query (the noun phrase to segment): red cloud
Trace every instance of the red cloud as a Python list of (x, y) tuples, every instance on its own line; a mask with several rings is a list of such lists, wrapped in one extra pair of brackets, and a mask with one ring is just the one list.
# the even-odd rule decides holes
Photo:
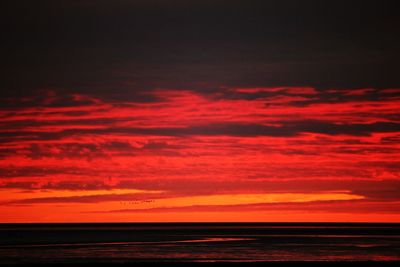
[[(362, 201), (348, 200), (345, 205), (329, 202), (309, 204), (280, 204), (280, 209), (295, 210), (314, 210), (320, 212), (374, 213), (385, 212), (399, 215), (395, 208), (400, 200), (397, 194), (400, 180), (399, 144), (400, 126), (398, 89), (318, 90), (309, 87), (239, 88), (222, 87), (211, 91), (171, 89), (150, 90), (144, 95), (136, 92), (134, 99), (111, 100), (93, 95), (59, 95), (56, 91), (20, 101), (0, 110), (0, 187), (5, 193), (17, 190), (33, 192), (31, 197), (14, 202), (12, 195), (4, 194), (2, 201), (6, 203), (30, 203), (31, 208), (63, 202), (75, 203), (76, 209), (88, 209), (84, 204), (129, 199), (131, 195), (117, 196), (105, 194), (71, 197), (56, 196), (46, 197), (44, 192), (78, 191), (125, 189), (165, 190), (163, 197), (191, 197), (207, 194), (284, 193), (304, 193), (311, 194), (338, 191), (359, 195), (366, 199)], [(231, 208), (226, 205), (174, 208), (174, 212), (225, 210), (249, 212), (255, 209), (275, 209), (276, 204), (260, 206), (240, 205)], [(0, 210), (7, 211), (7, 205), (1, 205)]]

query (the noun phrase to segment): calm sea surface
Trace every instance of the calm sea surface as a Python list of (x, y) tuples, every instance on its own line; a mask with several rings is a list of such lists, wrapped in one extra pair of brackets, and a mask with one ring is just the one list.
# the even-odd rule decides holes
[(0, 224), (0, 263), (52, 263), (97, 262), (170, 261), (292, 261), (362, 261), (366, 260), (389, 261), (400, 260), (400, 224), (267, 224), (226, 224), (194, 223), (170, 224), (128, 224)]

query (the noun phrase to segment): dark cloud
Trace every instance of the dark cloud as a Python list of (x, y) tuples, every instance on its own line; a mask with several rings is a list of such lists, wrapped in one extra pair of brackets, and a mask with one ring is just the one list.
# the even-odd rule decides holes
[(352, 124), (337, 124), (328, 122), (318, 121), (305, 121), (298, 123), (294, 123), (293, 128), (298, 130), (298, 132), (311, 132), (332, 135), (344, 134), (351, 135), (369, 135), (376, 132), (395, 132), (400, 131), (400, 123), (390, 122), (380, 122), (365, 124), (356, 123)]
[(9, 148), (0, 148), (0, 159), (8, 157), (8, 156), (13, 154), (15, 153), (15, 149)]
[[(246, 92), (234, 90), (230, 88), (218, 88), (212, 91), (199, 92), (205, 95), (210, 95), (215, 99), (246, 100), (255, 100), (260, 99), (267, 100), (274, 97), (281, 96), (299, 96), (303, 98), (302, 100), (295, 100), (290, 101), (290, 106), (300, 107), (317, 104), (355, 103), (362, 103), (366, 101), (373, 101), (377, 102), (382, 101), (388, 101), (396, 99), (400, 96), (400, 91), (387, 92), (386, 90), (382, 90), (375, 88), (342, 88), (330, 90), (324, 90), (315, 88), (315, 94), (301, 93), (301, 87), (297, 92), (293, 92), (289, 88), (283, 87), (279, 89), (259, 91), (255, 90), (254, 92)], [(399, 114), (382, 114), (376, 113), (375, 116), (379, 117), (379, 115), (386, 118), (395, 120), (399, 118)], [(360, 112), (359, 115), (367, 115)], [(367, 114), (371, 116), (371, 112)], [(271, 104), (267, 103), (268, 107)]]
[(34, 177), (38, 178), (43, 177), (52, 177), (52, 175), (63, 174), (68, 176), (93, 174), (95, 171), (83, 168), (74, 168), (59, 166), (61, 167), (48, 167), (44, 166), (42, 167), (30, 166), (18, 167), (12, 166), (8, 166), (8, 167), (0, 169), (0, 179), (14, 178), (23, 177)]
[(96, 158), (111, 158), (115, 156), (131, 156), (143, 155), (150, 152), (159, 155), (165, 155), (174, 156), (179, 155), (179, 152), (169, 152), (167, 150), (183, 148), (180, 146), (174, 145), (170, 145), (164, 142), (153, 142), (149, 141), (140, 146), (132, 146), (129, 142), (115, 141), (109, 141), (111, 142), (95, 143), (73, 143), (51, 144), (32, 144), (27, 150), (26, 156), (34, 159), (49, 158), (66, 159), (83, 158), (89, 160)]
[[(26, 95), (15, 95), (12, 91), (10, 96), (0, 97), (0, 108), (8, 110), (12, 110), (24, 108), (35, 107), (61, 108), (66, 107), (85, 107), (92, 106), (96, 109), (96, 104), (103, 103), (101, 104), (108, 103), (120, 104), (117, 102), (126, 102), (124, 101), (143, 103), (156, 102), (160, 102), (164, 100), (150, 92), (135, 92), (130, 88), (126, 88), (126, 86), (121, 86), (113, 85), (118, 88), (107, 88), (105, 89), (94, 85), (83, 88), (76, 87), (69, 89), (54, 88), (50, 90), (45, 90), (39, 89), (30, 91), (26, 91)], [(86, 95), (79, 95), (83, 92)]]
[[(361, 103), (365, 101), (380, 101), (391, 100), (397, 98), (400, 94), (399, 92), (386, 93), (384, 90), (372, 89), (364, 93), (356, 94), (351, 93), (360, 89), (355, 90), (343, 88), (339, 90), (329, 91), (320, 90), (318, 96), (314, 96), (304, 100), (290, 102), (293, 106), (305, 106), (313, 104), (326, 104), (343, 103), (356, 102)], [(398, 118), (397, 114), (392, 114), (393, 118)]]
[(0, 142), (5, 143), (21, 140), (41, 141), (42, 140), (59, 140), (67, 136), (91, 134), (108, 135), (116, 134), (137, 135), (172, 136), (190, 136), (194, 135), (213, 136), (221, 135), (247, 137), (262, 136), (268, 136), (285, 137), (296, 136), (303, 133), (317, 133), (331, 135), (338, 135), (342, 134), (346, 135), (363, 136), (367, 136), (373, 133), (380, 132), (386, 133), (400, 131), (400, 123), (390, 122), (380, 122), (365, 124), (356, 123), (352, 124), (337, 124), (325, 121), (308, 120), (306, 121), (293, 121), (281, 126), (269, 126), (257, 124), (227, 123), (213, 124), (202, 126), (193, 126), (178, 128), (164, 127), (166, 128), (141, 128), (129, 127), (125, 128), (119, 127), (114, 127), (98, 129), (68, 129), (58, 132), (46, 132), (22, 131), (14, 132), (10, 131), (6, 132), (0, 132)]
[(67, 143), (63, 144), (58, 144), (54, 145), (48, 144), (32, 144), (27, 150), (26, 156), (32, 159), (51, 158), (64, 159), (85, 158), (89, 160), (98, 157), (106, 157), (100, 145), (87, 143), (80, 144), (78, 143)]
[(95, 180), (81, 181), (83, 180), (75, 181), (39, 181), (3, 181), (0, 186), (2, 188), (14, 189), (18, 189), (31, 192), (34, 192), (38, 190), (69, 190), (73, 191), (82, 190), (112, 190), (113, 186), (102, 180)]
[(351, 147), (339, 146), (331, 150), (332, 152), (337, 153), (341, 153), (359, 155), (368, 155), (374, 153), (384, 153), (388, 155), (392, 154), (396, 154), (400, 152), (400, 148), (390, 147), (373, 146), (369, 147)]
[[(43, 1), (39, 3), (30, 1), (8, 2), (2, 6), (1, 29), (3, 33), (1, 70), (4, 76), (1, 80), (2, 100), (18, 99), (36, 95), (44, 88), (58, 88), (70, 93), (88, 93), (111, 100), (120, 99), (142, 102), (157, 101), (154, 96), (143, 93), (152, 88), (189, 88), (201, 90), (220, 85), (235, 86), (314, 86), (320, 88), (359, 88), (368, 87), (379, 88), (400, 87), (396, 65), (399, 60), (398, 48), (400, 43), (399, 18), (396, 12), (395, 1), (378, 2), (374, 1), (331, 1), (327, 2), (287, 0), (281, 1), (179, 1), (129, 1), (119, 0), (111, 2), (98, 1), (92, 3), (88, 1)], [(68, 105), (68, 98), (58, 104)]]
[[(70, 142), (66, 142), (58, 144), (46, 144), (34, 143), (18, 149), (0, 149), (0, 158), (4, 158), (15, 155), (21, 155), (34, 160), (40, 160), (44, 158), (52, 158), (60, 160), (67, 159), (84, 159), (89, 161), (100, 158), (111, 158), (117, 156), (126, 156), (133, 157), (141, 155), (150, 154), (168, 156), (181, 156), (179, 150), (185, 148), (185, 146), (169, 144), (165, 142), (157, 141), (147, 141), (134, 146), (128, 142), (118, 141), (111, 141), (107, 142), (77, 143)], [(35, 170), (33, 169), (26, 173), (29, 177), (33, 173), (44, 173), (47, 169), (40, 170), (42, 169)], [(6, 176), (19, 176), (20, 170), (10, 171), (10, 173)], [(63, 169), (58, 170), (62, 174)], [(24, 172), (25, 168), (20, 171)], [(2, 173), (0, 170), (0, 176)]]
[(400, 141), (400, 135), (392, 135), (394, 136), (382, 137), (381, 139), (381, 143), (384, 144), (398, 144)]
[[(67, 128), (73, 128), (77, 126), (93, 126), (108, 127), (112, 127), (112, 125), (117, 123), (130, 121), (130, 122), (134, 121), (138, 119), (138, 117), (112, 118), (80, 118), (77, 116), (68, 117), (68, 112), (61, 112), (46, 114), (45, 115), (55, 115), (66, 116), (61, 119), (45, 120), (35, 119), (35, 112), (29, 113), (25, 115), (29, 116), (34, 118), (32, 119), (19, 119), (17, 114), (12, 121), (8, 121), (0, 122), (0, 126), (6, 127), (15, 131), (18, 130), (22, 136), (24, 135), (24, 131), (27, 127), (33, 130), (38, 128), (35, 127), (58, 126)], [(38, 115), (44, 115), (43, 113), (38, 112)], [(4, 136), (8, 135), (4, 131)], [(87, 112), (89, 113), (85, 115), (88, 115), (92, 112)]]

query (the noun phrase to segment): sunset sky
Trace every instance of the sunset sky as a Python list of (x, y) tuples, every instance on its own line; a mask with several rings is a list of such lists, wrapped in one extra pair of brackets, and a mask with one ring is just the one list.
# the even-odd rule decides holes
[(2, 8), (1, 24), (2, 28), (0, 114), (0, 222), (164, 222), (187, 221), (329, 221), (400, 222), (400, 76), (399, 71), (400, 19), (390, 1), (382, 2), (355, 1), (351, 6), (346, 1), (149, 1), (62, 1), (22, 1)]

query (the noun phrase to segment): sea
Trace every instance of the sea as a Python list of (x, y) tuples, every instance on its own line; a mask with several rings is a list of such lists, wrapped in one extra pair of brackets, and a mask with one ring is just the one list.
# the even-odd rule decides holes
[(70, 223), (57, 223), (55, 224), (0, 224), (0, 264), (73, 263), (122, 263), (145, 262), (268, 262), (291, 261), (347, 262), (358, 261), (400, 261), (400, 224), (388, 223)]

